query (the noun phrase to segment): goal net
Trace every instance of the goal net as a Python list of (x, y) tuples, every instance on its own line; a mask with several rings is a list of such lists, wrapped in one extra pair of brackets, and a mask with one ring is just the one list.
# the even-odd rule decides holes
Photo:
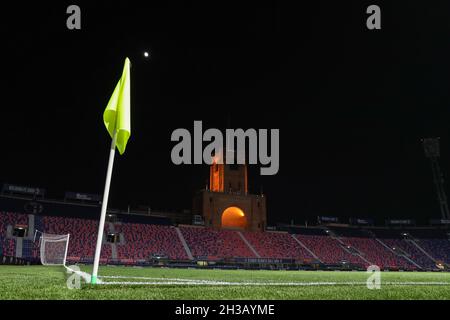
[(40, 247), (40, 257), (42, 265), (65, 265), (66, 263), (67, 253), (70, 235), (71, 234), (62, 235), (58, 235), (42, 233), (39, 241)]

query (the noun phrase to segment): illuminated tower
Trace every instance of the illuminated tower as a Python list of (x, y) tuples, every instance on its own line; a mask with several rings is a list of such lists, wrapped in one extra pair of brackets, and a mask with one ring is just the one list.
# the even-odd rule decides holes
[(247, 165), (234, 165), (214, 164), (210, 166), (210, 190), (214, 192), (218, 192), (239, 193), (246, 194), (248, 193), (247, 172)]
[(200, 191), (194, 198), (193, 212), (202, 215), (206, 226), (218, 228), (227, 228), (256, 231), (265, 229), (266, 223), (266, 198), (262, 195), (253, 195), (248, 193), (247, 165), (237, 165), (219, 164), (215, 163), (210, 166), (210, 178), (209, 189)]

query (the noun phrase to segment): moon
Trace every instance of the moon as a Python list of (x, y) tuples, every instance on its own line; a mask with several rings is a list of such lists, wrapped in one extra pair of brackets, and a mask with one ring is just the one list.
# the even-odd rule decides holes
[(150, 57), (150, 53), (147, 51), (146, 50), (143, 54), (145, 58), (149, 58)]

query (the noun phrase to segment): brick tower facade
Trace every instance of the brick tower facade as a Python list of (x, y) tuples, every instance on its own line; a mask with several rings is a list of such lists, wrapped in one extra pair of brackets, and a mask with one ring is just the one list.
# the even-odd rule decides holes
[(247, 165), (212, 164), (210, 170), (209, 189), (200, 191), (194, 198), (193, 208), (193, 212), (202, 215), (206, 226), (217, 228), (228, 228), (252, 231), (263, 231), (266, 226), (266, 198), (261, 195), (253, 195), (248, 193)]

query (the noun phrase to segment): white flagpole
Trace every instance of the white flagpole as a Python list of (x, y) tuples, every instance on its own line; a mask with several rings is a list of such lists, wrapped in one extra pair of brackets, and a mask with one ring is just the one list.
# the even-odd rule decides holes
[(97, 282), (97, 277), (100, 258), (101, 252), (103, 235), (109, 194), (111, 180), (114, 161), (115, 152), (116, 144), (116, 130), (114, 130), (114, 134), (112, 140), (110, 151), (108, 166), (104, 191), (101, 210), (101, 215), (99, 225), (97, 240), (94, 262), (93, 271), (91, 278), (91, 283), (94, 284)]
[(65, 249), (64, 261), (64, 265), (66, 268), (66, 264), (68, 249), (70, 238), (70, 232), (67, 236), (66, 246)]

